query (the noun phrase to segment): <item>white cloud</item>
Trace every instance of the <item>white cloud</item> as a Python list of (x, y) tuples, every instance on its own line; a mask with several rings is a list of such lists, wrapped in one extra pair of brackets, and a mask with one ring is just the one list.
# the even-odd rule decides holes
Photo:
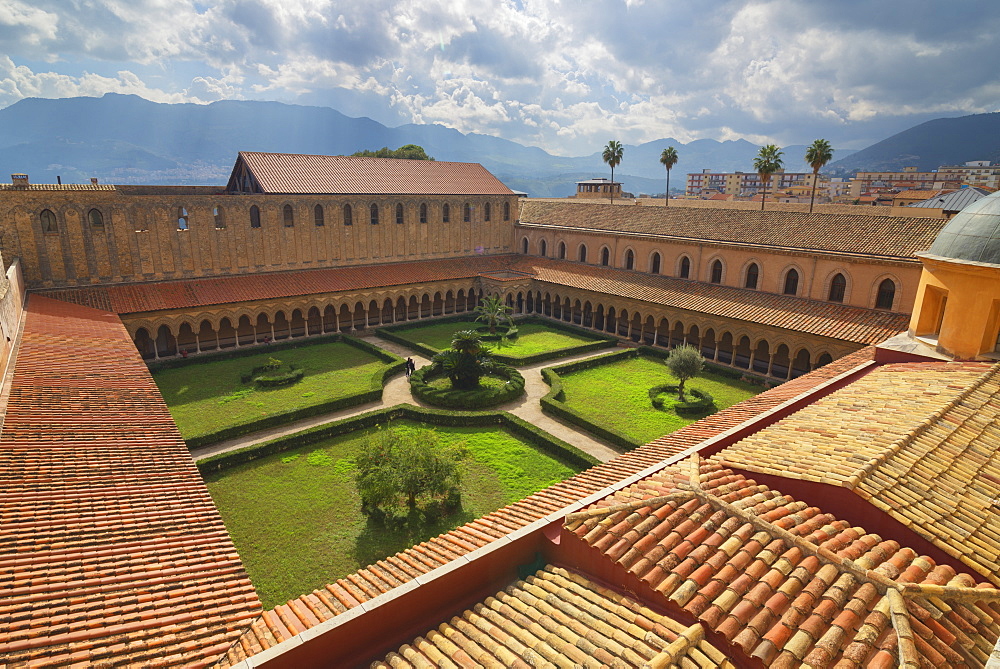
[[(1000, 77), (995, 70), (995, 35), (1000, 29), (1000, 7), (992, 0), (974, 0), (960, 13), (925, 0), (871, 4), (861, 0), (815, 3), (804, 0), (723, 0), (710, 8), (683, 0), (576, 0), (503, 0), (486, 8), (473, 0), (373, 0), (363, 3), (340, 0), (93, 0), (69, 3), (64, 0), (0, 0), (0, 76), (0, 105), (28, 96), (98, 95), (104, 92), (132, 92), (154, 100), (204, 102), (228, 98), (357, 100), (353, 108), (375, 118), (442, 123), (463, 131), (495, 134), (564, 154), (589, 152), (611, 133), (629, 144), (670, 136), (681, 140), (744, 137), (784, 143), (808, 141), (814, 134), (845, 137), (876, 124), (941, 113), (991, 111), (1000, 108)], [(46, 72), (33, 63), (50, 62)]]

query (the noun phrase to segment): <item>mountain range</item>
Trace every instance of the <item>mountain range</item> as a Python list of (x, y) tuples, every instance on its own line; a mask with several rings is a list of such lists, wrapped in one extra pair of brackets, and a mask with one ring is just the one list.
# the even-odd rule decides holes
[[(24, 99), (0, 111), (0, 174), (27, 173), (34, 183), (85, 182), (92, 176), (107, 184), (225, 184), (239, 150), (337, 155), (417, 143), (438, 160), (481, 163), (511, 188), (537, 197), (572, 195), (577, 180), (610, 175), (599, 150), (588, 156), (563, 157), (496, 137), (459, 131), (436, 124), (408, 124), (390, 128), (371, 119), (349, 117), (333, 109), (259, 101), (220, 101), (205, 105), (155, 103), (133, 95), (107, 94), (100, 98)], [(837, 150), (836, 170), (867, 169), (872, 166), (916, 159), (942, 164), (1000, 157), (1000, 114), (984, 114), (927, 122), (859, 152)], [(710, 169), (717, 172), (750, 171), (759, 146), (745, 140), (723, 141), (700, 139), (685, 144), (671, 137), (636, 145), (625, 145), (624, 157), (614, 176), (633, 193), (663, 193), (666, 175), (658, 157), (664, 147), (675, 146), (681, 159), (671, 174), (671, 191), (683, 191), (685, 173)], [(805, 145), (783, 147), (786, 171), (809, 171), (804, 161)], [(993, 151), (986, 156), (983, 149), (992, 141)]]

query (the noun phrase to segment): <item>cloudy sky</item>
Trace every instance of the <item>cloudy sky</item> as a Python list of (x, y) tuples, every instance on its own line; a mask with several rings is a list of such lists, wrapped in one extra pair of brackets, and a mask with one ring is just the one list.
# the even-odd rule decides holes
[(1000, 110), (1000, 73), (997, 37), (1000, 33), (999, 0), (883, 0), (712, 0), (409, 0), (0, 0), (0, 108), (26, 97), (99, 96), (106, 92), (133, 93), (154, 101), (206, 103), (222, 99), (255, 99), (334, 107), (351, 116), (368, 116), (386, 124), (440, 123), (460, 130), (500, 136), (562, 155), (590, 154), (612, 137), (631, 144), (669, 137), (679, 140), (745, 138), (755, 143), (802, 144), (824, 136), (837, 147), (859, 148), (930, 118)]

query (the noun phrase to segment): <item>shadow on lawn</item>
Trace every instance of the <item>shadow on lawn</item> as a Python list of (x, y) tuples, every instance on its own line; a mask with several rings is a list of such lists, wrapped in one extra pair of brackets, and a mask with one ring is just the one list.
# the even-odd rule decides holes
[(379, 520), (368, 518), (365, 526), (356, 539), (354, 553), (358, 564), (367, 566), (475, 519), (476, 515), (461, 508), (433, 522), (427, 522), (419, 510), (411, 511), (406, 517), (397, 517), (394, 522), (384, 524)]

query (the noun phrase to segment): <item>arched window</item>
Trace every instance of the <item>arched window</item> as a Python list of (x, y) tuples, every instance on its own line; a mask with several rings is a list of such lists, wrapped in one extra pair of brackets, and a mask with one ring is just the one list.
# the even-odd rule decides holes
[(442, 211), (442, 222), (446, 223), (450, 222), (450, 206), (448, 203), (444, 203)]
[(284, 227), (294, 227), (294, 212), (292, 206), (288, 204), (284, 205), (282, 210)]
[(396, 224), (404, 224), (404, 211), (403, 207), (401, 203), (397, 203), (395, 210)]
[(721, 260), (717, 259), (712, 263), (711, 269), (711, 273), (710, 282), (716, 284), (721, 284), (722, 280), (723, 270), (723, 265)]
[(679, 274), (678, 273), (679, 278), (690, 278), (690, 271), (691, 265), (690, 260), (687, 256), (683, 256), (680, 263)]
[(463, 222), (471, 222), (471, 207), (469, 203), (465, 203), (463, 207)]
[(260, 228), (261, 226), (260, 211), (257, 205), (252, 205), (249, 212), (250, 218), (250, 222), (251, 228)]
[(833, 277), (830, 286), (828, 300), (832, 302), (842, 303), (844, 301), (846, 290), (846, 279), (843, 274), (839, 273)]
[(587, 248), (585, 244), (581, 244), (578, 251), (578, 258), (579, 262), (587, 262)]
[(797, 295), (799, 276), (798, 271), (793, 268), (788, 270), (786, 274), (783, 289), (783, 294), (788, 295)]
[(545, 257), (547, 256), (547, 243), (545, 239), (542, 239), (539, 244), (539, 255)]
[(609, 266), (610, 253), (609, 249), (605, 246), (601, 251), (601, 255), (600, 264), (603, 266)]
[(876, 301), (875, 308), (891, 310), (893, 305), (896, 287), (894, 282), (890, 279), (884, 279), (879, 286)]
[(566, 260), (566, 246), (564, 242), (560, 242), (558, 248), (558, 258), (562, 260)]
[(634, 269), (634, 253), (631, 249), (627, 249), (625, 256), (625, 261), (624, 263), (625, 269), (630, 270)]
[(353, 225), (353, 219), (352, 208), (350, 204), (344, 204), (343, 207), (343, 221), (345, 226), (349, 226)]
[(314, 208), (314, 216), (315, 226), (320, 227), (325, 226), (325, 214), (323, 206), (317, 203)]
[(522, 239), (522, 249), (521, 253), (526, 255), (528, 254), (528, 250), (529, 244), (528, 240), (526, 237)]
[(371, 225), (379, 225), (379, 212), (377, 204), (374, 203), (370, 205), (370, 221)]
[(215, 229), (225, 229), (226, 225), (223, 210), (220, 206), (215, 206), (213, 209), (213, 216)]
[(503, 209), (503, 221), (510, 221), (510, 202), (504, 202)]
[(103, 228), (104, 224), (104, 220), (102, 214), (98, 209), (94, 208), (89, 210), (88, 217), (91, 227), (99, 228)]
[(491, 219), (491, 202), (486, 202), (484, 206), (484, 221), (489, 222)]
[(419, 222), (423, 224), (427, 224), (427, 207), (426, 203), (421, 203), (419, 209)]
[(40, 214), (40, 220), (42, 232), (48, 234), (58, 232), (56, 217), (52, 211), (48, 209), (44, 209)]
[(661, 257), (658, 252), (654, 252), (651, 258), (650, 267), (650, 272), (654, 274), (659, 274), (661, 270)]
[(179, 207), (178, 209), (177, 216), (178, 230), (187, 230), (189, 226), (188, 223), (188, 213), (185, 207)]
[(744, 287), (750, 289), (756, 289), (758, 285), (759, 275), (759, 267), (756, 263), (752, 263), (747, 267), (745, 276)]

